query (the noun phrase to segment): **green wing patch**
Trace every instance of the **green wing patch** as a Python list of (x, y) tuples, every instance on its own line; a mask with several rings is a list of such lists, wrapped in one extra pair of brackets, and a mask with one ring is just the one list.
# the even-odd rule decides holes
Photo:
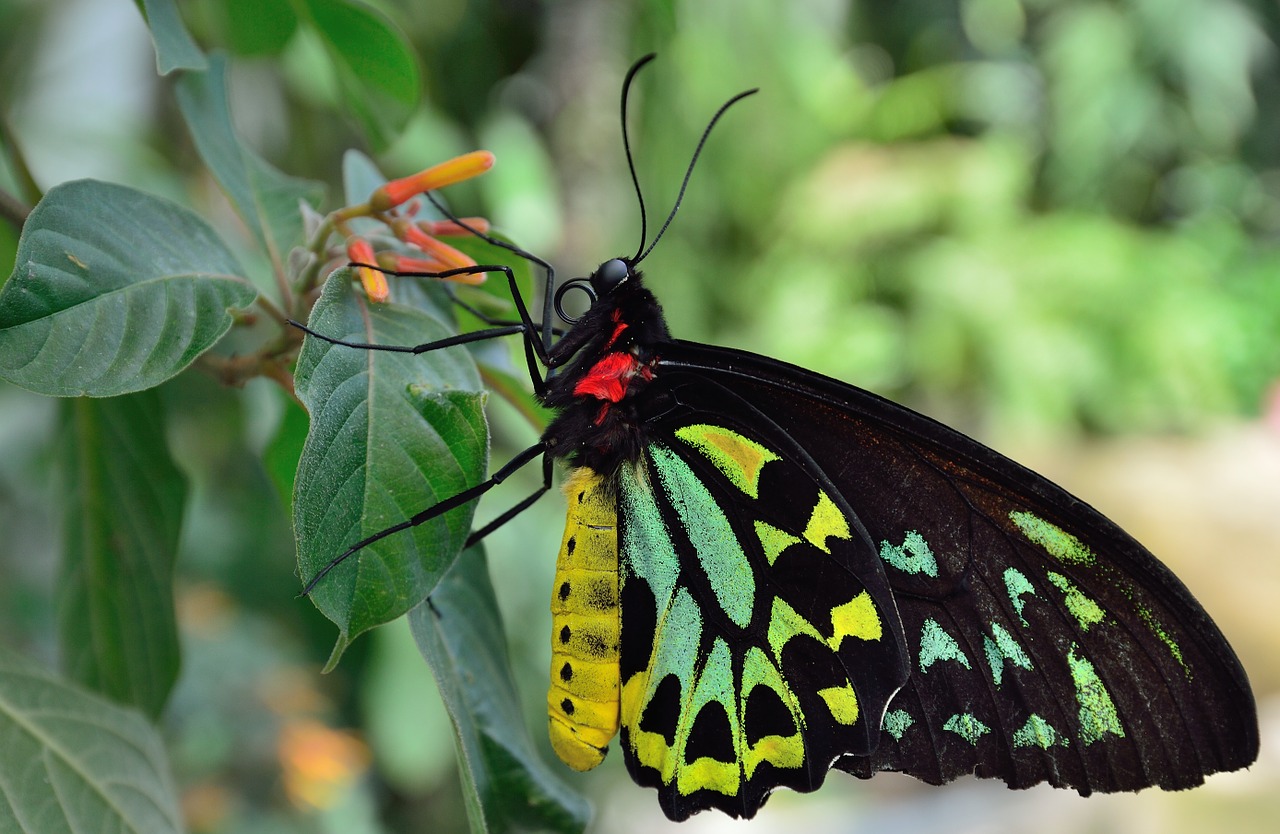
[[(875, 681), (892, 680), (901, 660), (897, 643), (886, 638), (897, 615), (871, 590), (844, 564), (855, 541), (849, 519), (837, 500), (769, 443), (723, 426), (696, 423), (674, 430), (672, 443), (651, 442), (641, 463), (623, 466), (618, 475), (622, 617), (620, 715), (624, 756), (636, 781), (658, 788), (664, 809), (677, 820), (709, 804), (736, 816), (750, 816), (775, 786), (816, 789), (832, 759), (842, 751), (871, 749), (880, 730), (867, 721), (879, 719), (897, 684), (865, 683), (865, 671), (880, 668)], [(860, 552), (865, 564), (878, 566), (878, 556), (867, 546)], [(790, 594), (797, 582), (812, 583)]]

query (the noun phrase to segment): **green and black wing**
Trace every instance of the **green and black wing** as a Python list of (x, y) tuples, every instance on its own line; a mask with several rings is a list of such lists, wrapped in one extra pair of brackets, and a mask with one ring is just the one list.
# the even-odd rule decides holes
[(1245, 673), (1218, 628), (1177, 578), (1143, 547), (1091, 507), (1050, 482), (952, 429), (864, 391), (783, 363), (727, 349), (679, 342), (662, 346), (642, 415), (651, 441), (640, 464), (623, 470), (620, 493), (624, 756), (636, 781), (657, 787), (667, 815), (679, 819), (708, 806), (750, 817), (776, 785), (812, 791), (830, 765), (866, 778), (881, 770), (903, 771), (935, 785), (971, 773), (1023, 788), (1043, 781), (1087, 793), (1196, 786), (1207, 774), (1244, 767), (1258, 755), (1256, 711)]
[(799, 445), (766, 421), (720, 411), (664, 424), (644, 449), (640, 463), (624, 465), (618, 476), (618, 530), (621, 625), (621, 743), (631, 775), (639, 784), (658, 788), (663, 810), (675, 820), (712, 806), (734, 816), (752, 817), (771, 789), (781, 785), (808, 792), (820, 786), (833, 761), (848, 752), (870, 755), (878, 745), (882, 714), (908, 676), (906, 641), (884, 568), (850, 507)]

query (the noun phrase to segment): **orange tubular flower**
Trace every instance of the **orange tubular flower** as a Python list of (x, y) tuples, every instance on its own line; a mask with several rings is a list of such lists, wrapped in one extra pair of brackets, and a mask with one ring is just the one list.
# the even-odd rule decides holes
[(424, 170), (411, 176), (391, 181), (374, 191), (367, 203), (373, 212), (383, 212), (402, 204), (418, 194), (438, 189), (470, 178), (485, 172), (494, 165), (495, 157), (490, 151), (474, 151), (454, 158)]
[[(487, 234), (491, 228), (486, 218), (479, 217), (459, 218), (460, 223), (449, 220), (433, 221), (419, 221), (418, 225), (428, 234), (434, 237), (467, 236), (472, 234), (471, 230), (483, 234)], [(466, 224), (465, 227), (459, 223)]]
[(385, 275), (376, 268), (377, 258), (370, 243), (360, 238), (353, 237), (348, 239), (346, 250), (349, 259), (355, 267), (368, 298), (372, 301), (379, 303), (385, 302), (389, 296), (389, 287)]
[[(391, 271), (407, 274), (432, 274), (444, 271), (450, 268), (445, 264), (437, 260), (415, 258), (393, 254), (389, 259)], [(456, 277), (469, 278), (473, 276), (451, 276), (449, 280)]]
[[(402, 240), (422, 250), (432, 260), (442, 265), (442, 270), (462, 268), (476, 265), (476, 261), (461, 251), (432, 237), (423, 227), (431, 224), (416, 224), (406, 221), (400, 221), (392, 225), (396, 235)], [(446, 280), (473, 285), (483, 283), (487, 273), (478, 273), (470, 274), (462, 273), (457, 275), (449, 276)]]

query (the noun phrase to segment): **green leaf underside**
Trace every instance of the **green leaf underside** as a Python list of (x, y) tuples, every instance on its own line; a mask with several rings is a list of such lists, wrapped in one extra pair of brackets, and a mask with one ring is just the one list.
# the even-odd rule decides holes
[(297, 16), (291, 0), (225, 0), (216, 6), (223, 11), (222, 24), (225, 28), (229, 47), (239, 55), (276, 55), (285, 48), (298, 26)]
[(192, 38), (183, 21), (174, 0), (138, 0), (143, 10), (156, 50), (157, 73), (167, 75), (174, 70), (203, 70), (207, 65), (206, 58)]
[(52, 188), (30, 215), (20, 240), (14, 273), (0, 292), (0, 376), (27, 389), (54, 396), (114, 396), (153, 387), (181, 371), (221, 338), (233, 323), (229, 310), (249, 305), (257, 295), (230, 252), (204, 220), (179, 205), (126, 187), (82, 179)]
[[(455, 347), (420, 356), (350, 348), (308, 339), (297, 363), (296, 390), (312, 417), (295, 480), (294, 513), (301, 576), (307, 581), (351, 545), (483, 480), (487, 462), (487, 430), (478, 374), (467, 350)], [(358, 551), (331, 572), (312, 592), (313, 602), (340, 627), (344, 640), (401, 615), (422, 601), (456, 557), (468, 533), (475, 502)], [(308, 323), (319, 332), (368, 343), (404, 345), (441, 338), (448, 334), (442, 324), (422, 311), (390, 304), (372, 305), (353, 289), (349, 270), (341, 270), (330, 277)]]
[(537, 830), (571, 833), (585, 830), (590, 808), (537, 753), (528, 735), (507, 658), (504, 633), (482, 551), (467, 550), (429, 598), (410, 613), (410, 625), (418, 645), (432, 669), (454, 726), (472, 832), (509, 832)]
[(135, 711), (125, 709), (68, 684), (7, 649), (0, 646), (0, 762), (0, 830), (63, 834), (90, 831), (110, 831), (131, 834), (163, 834), (182, 831), (182, 822), (161, 739), (153, 727)]
[(262, 159), (241, 140), (234, 130), (228, 103), (227, 77), (228, 63), (225, 57), (216, 55), (211, 58), (208, 72), (184, 74), (177, 83), (176, 92), (179, 107), (201, 157), (230, 199), (237, 213), (253, 233), (268, 255), (276, 271), (281, 272), (290, 248), (301, 242), (303, 229), (299, 203), (319, 204), (325, 187), (320, 183), (285, 175)]
[(336, 68), (343, 104), (375, 148), (385, 148), (405, 125), (419, 101), (421, 93), (421, 76), (416, 56), (406, 38), (383, 13), (369, 6), (340, 0), (304, 0), (310, 20), (320, 35)]
[(59, 584), (59, 634), (64, 665), (71, 678), (120, 702), (136, 706), (152, 717), (158, 717), (178, 673), (179, 649), (173, 606), (172, 570), (177, 549), (186, 491), (185, 481), (168, 454), (160, 396), (151, 391), (107, 399), (78, 398), (64, 406), (65, 549)]

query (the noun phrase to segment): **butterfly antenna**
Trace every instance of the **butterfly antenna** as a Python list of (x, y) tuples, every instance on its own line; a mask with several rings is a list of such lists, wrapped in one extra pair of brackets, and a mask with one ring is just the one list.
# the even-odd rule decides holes
[(685, 174), (673, 207), (653, 241), (631, 262), (633, 266), (641, 261), (652, 251), (671, 223), (679, 209), (696, 164), (706, 142), (713, 128), (728, 109), (738, 102), (747, 97), (758, 92), (758, 88), (754, 88), (735, 95), (722, 105), (713, 116), (704, 130), (692, 156), (691, 160)]
[(627, 117), (629, 92), (634, 78), (642, 68), (656, 57), (656, 53), (651, 53), (637, 60), (627, 72), (623, 85), (621, 99), (621, 127), (625, 153), (630, 174), (637, 198), (640, 213), (641, 227), (640, 242), (632, 259), (633, 263), (639, 259), (641, 251), (645, 248), (647, 236), (647, 214), (645, 204), (634, 161), (629, 138)]

